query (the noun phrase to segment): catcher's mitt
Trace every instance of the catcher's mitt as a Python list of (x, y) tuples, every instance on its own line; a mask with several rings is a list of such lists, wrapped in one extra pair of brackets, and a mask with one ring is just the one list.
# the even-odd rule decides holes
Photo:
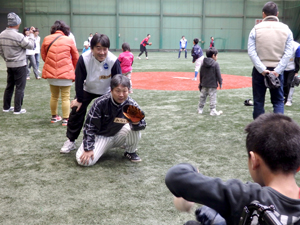
[(298, 76), (294, 76), (291, 86), (293, 87), (296, 86), (298, 87), (300, 83), (300, 78)]
[(152, 44), (152, 42), (149, 42), (150, 47)]
[(272, 73), (267, 73), (264, 78), (264, 82), (266, 87), (270, 89), (275, 89), (280, 87), (281, 85), (281, 83), (278, 77), (277, 77)]
[(123, 113), (125, 117), (126, 117), (128, 121), (130, 121), (134, 123), (138, 122), (144, 118), (145, 116), (144, 112), (137, 107), (132, 105), (124, 105), (122, 109), (123, 109)]

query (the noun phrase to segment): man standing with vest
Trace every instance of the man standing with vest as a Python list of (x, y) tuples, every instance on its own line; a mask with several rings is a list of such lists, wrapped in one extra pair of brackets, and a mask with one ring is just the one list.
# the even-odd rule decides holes
[(266, 92), (266, 87), (264, 83), (264, 76), (268, 73), (272, 72), (281, 82), (281, 87), (274, 89), (270, 89), (271, 100), (273, 107), (273, 113), (284, 113), (284, 103), (283, 80), (283, 72), (293, 53), (293, 36), (291, 31), (288, 26), (280, 22), (278, 18), (278, 6), (273, 2), (267, 2), (262, 9), (262, 13), (263, 21), (255, 26), (250, 32), (248, 42), (248, 54), (254, 66), (252, 73), (252, 87), (254, 104), (253, 117), (254, 119), (265, 112), (264, 109), (265, 96)]

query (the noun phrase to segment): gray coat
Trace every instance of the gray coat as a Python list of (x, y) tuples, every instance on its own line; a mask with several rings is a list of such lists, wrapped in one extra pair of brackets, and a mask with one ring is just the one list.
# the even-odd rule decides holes
[(200, 85), (198, 86), (209, 88), (217, 88), (219, 83), (221, 88), (222, 86), (222, 78), (221, 76), (219, 64), (213, 59), (211, 58), (204, 58), (203, 63), (200, 70)]

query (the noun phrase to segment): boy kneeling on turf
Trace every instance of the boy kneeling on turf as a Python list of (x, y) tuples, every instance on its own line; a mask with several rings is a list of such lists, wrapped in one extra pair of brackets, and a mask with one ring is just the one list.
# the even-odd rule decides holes
[(243, 208), (255, 200), (259, 201), (262, 205), (275, 205), (275, 214), (283, 225), (291, 224), (300, 225), (300, 209), (299, 188), (295, 179), (295, 175), (300, 164), (300, 127), (290, 118), (282, 114), (262, 114), (247, 126), (245, 130), (247, 134), (246, 145), (248, 156), (248, 166), (250, 174), (255, 183), (248, 182), (244, 183), (237, 179), (232, 179), (227, 181), (223, 181), (219, 178), (205, 176), (197, 171), (195, 167), (189, 164), (179, 164), (171, 168), (167, 173), (165, 180), (167, 186), (172, 193), (183, 202), (187, 201), (194, 202), (205, 205), (217, 211), (225, 220), (228, 225), (232, 225), (239, 224)]

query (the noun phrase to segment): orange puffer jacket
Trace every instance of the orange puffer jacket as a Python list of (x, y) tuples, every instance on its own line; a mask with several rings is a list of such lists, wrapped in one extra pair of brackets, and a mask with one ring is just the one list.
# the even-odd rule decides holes
[[(43, 67), (42, 76), (45, 79), (64, 79), (75, 80), (75, 70), (76, 66), (79, 56), (78, 51), (73, 40), (69, 37), (65, 36), (62, 31), (58, 30), (53, 34), (45, 37), (42, 44), (41, 49), (41, 56), (44, 62), (45, 62)], [(55, 38), (60, 35), (63, 35), (54, 42), (49, 49), (48, 54), (47, 51), (48, 47)]]

